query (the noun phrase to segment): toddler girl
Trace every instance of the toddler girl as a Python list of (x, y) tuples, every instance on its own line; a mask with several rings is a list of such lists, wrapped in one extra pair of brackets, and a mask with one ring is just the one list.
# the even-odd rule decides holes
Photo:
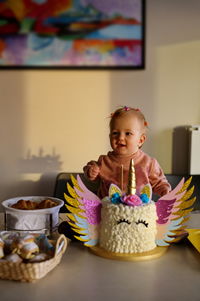
[[(110, 143), (112, 150), (106, 155), (101, 155), (97, 161), (90, 161), (83, 169), (85, 177), (89, 180), (92, 181), (100, 180), (98, 195), (101, 198), (107, 196), (110, 184), (112, 183), (122, 188), (123, 192), (126, 192), (128, 181), (128, 176), (130, 161), (132, 158), (134, 161), (135, 172), (136, 180), (136, 188), (138, 193), (140, 193), (141, 188), (148, 183), (151, 184), (153, 192), (159, 196), (163, 196), (171, 190), (171, 187), (166, 178), (159, 164), (156, 159), (152, 158), (141, 150), (141, 148), (146, 139), (146, 135), (147, 123), (145, 117), (139, 109), (130, 108), (125, 106), (125, 107), (118, 109), (111, 115), (110, 126)], [(122, 172), (123, 170), (123, 187), (121, 187), (121, 182)]]

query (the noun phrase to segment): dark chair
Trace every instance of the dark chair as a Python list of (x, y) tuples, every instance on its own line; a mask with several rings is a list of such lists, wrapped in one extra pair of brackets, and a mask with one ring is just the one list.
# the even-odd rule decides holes
[[(79, 174), (82, 180), (89, 190), (93, 191), (95, 193), (97, 192), (98, 186), (94, 185), (89, 182), (84, 178), (83, 173), (61, 173), (57, 175), (56, 183), (54, 193), (54, 197), (60, 198), (66, 202), (64, 197), (64, 193), (68, 194), (67, 187), (67, 182), (72, 185), (70, 177), (71, 174), (75, 176), (76, 178), (77, 174)], [(194, 205), (194, 209), (196, 210), (200, 210), (200, 175), (193, 175), (192, 177), (192, 181), (190, 187), (195, 186), (194, 194), (193, 194), (197, 199)], [(172, 187), (173, 190), (180, 181), (184, 177), (186, 181), (190, 176), (188, 175), (182, 176), (184, 175), (178, 175), (166, 174), (166, 177)], [(61, 208), (61, 213), (66, 212), (67, 212), (65, 205)], [(157, 201), (157, 196), (153, 195), (153, 199)]]

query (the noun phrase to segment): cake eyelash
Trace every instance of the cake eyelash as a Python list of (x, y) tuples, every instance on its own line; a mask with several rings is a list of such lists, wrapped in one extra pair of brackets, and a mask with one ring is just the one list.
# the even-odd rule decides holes
[(146, 221), (142, 220), (138, 220), (136, 223), (137, 225), (141, 223), (145, 225), (144, 226), (148, 227), (148, 223)]
[(126, 223), (130, 225), (131, 223), (131, 222), (125, 219), (121, 219), (117, 221), (117, 224), (124, 223)]

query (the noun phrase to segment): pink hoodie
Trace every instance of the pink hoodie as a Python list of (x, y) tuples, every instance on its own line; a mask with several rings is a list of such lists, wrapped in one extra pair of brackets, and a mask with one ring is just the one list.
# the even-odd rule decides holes
[[(130, 156), (124, 157), (114, 154), (114, 152), (110, 152), (106, 155), (101, 155), (98, 160), (97, 164), (98, 164), (100, 168), (100, 172), (99, 176), (100, 180), (100, 185), (98, 193), (99, 197), (102, 198), (108, 195), (109, 187), (111, 183), (115, 184), (120, 187), (121, 185), (121, 165), (123, 165), (123, 187), (126, 192), (128, 181), (128, 176), (130, 161), (132, 158), (134, 161), (135, 172), (136, 178), (136, 188), (138, 193), (140, 193), (141, 188), (148, 183), (150, 183), (152, 187), (153, 192), (158, 195), (163, 196), (171, 190), (171, 187), (166, 178), (159, 164), (156, 159), (152, 158), (141, 150), (138, 150), (136, 153)], [(85, 174), (87, 177), (87, 165), (84, 169)]]

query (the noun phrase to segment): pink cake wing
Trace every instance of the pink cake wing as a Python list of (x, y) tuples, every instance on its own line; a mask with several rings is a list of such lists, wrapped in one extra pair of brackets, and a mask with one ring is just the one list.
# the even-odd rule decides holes
[(98, 240), (99, 227), (101, 210), (101, 202), (97, 195), (90, 191), (84, 184), (78, 175), (76, 180), (73, 176), (71, 176), (72, 182), (72, 188), (68, 183), (67, 185), (68, 191), (70, 195), (65, 194), (65, 198), (68, 204), (70, 204), (66, 206), (70, 213), (67, 214), (70, 220), (69, 224), (71, 225), (73, 230), (81, 236), (74, 236), (79, 240), (83, 241), (85, 246), (93, 246), (97, 244)]
[(156, 209), (158, 218), (157, 221), (157, 233), (156, 242), (158, 246), (163, 246), (170, 245), (168, 244), (177, 240), (177, 235), (181, 233), (184, 228), (184, 224), (189, 217), (188, 216), (193, 209), (192, 207), (197, 197), (189, 198), (192, 196), (194, 189), (194, 185), (192, 188), (188, 189), (192, 179), (191, 176), (185, 183), (183, 178), (180, 182), (175, 189), (170, 192), (159, 199), (156, 203)]

